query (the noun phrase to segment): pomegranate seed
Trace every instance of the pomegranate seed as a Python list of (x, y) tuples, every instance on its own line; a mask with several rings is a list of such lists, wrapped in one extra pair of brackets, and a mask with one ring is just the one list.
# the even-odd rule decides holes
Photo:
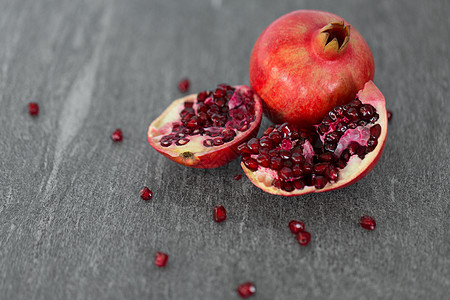
[(254, 159), (250, 158), (244, 161), (244, 165), (249, 169), (253, 171), (256, 171), (258, 168), (258, 164)]
[(305, 229), (304, 223), (299, 221), (293, 220), (292, 219), (289, 223), (289, 227), (292, 233), (297, 234), (301, 231), (304, 231)]
[(391, 111), (389, 111), (388, 109), (387, 114), (388, 121), (391, 121), (393, 115)]
[(283, 138), (281, 133), (277, 131), (272, 131), (268, 136), (271, 141), (275, 144), (277, 144), (281, 142)]
[(320, 189), (324, 188), (327, 183), (327, 179), (323, 176), (317, 175), (313, 175), (313, 185), (314, 185), (316, 189)]
[(362, 103), (359, 99), (356, 99), (352, 100), (349, 104), (349, 106), (354, 107), (360, 107)]
[(157, 252), (155, 256), (155, 264), (159, 267), (163, 267), (167, 264), (169, 256), (165, 253), (161, 252)]
[(304, 172), (303, 173), (303, 168), (302, 166), (297, 164), (292, 167), (292, 173), (294, 177), (296, 177), (303, 176)]
[(376, 139), (380, 136), (381, 132), (381, 126), (378, 124), (375, 125), (370, 128), (370, 133), (372, 138)]
[(122, 130), (118, 128), (119, 129), (117, 129), (112, 133), (111, 138), (114, 142), (118, 142), (122, 141), (123, 137)]
[(215, 223), (216, 222), (221, 222), (225, 221), (227, 217), (226, 210), (222, 205), (218, 205), (220, 206), (216, 206), (214, 209), (213, 215)]
[(330, 166), (325, 170), (325, 174), (328, 179), (332, 182), (335, 182), (337, 180), (338, 176), (338, 170), (335, 168), (331, 166)]
[(328, 168), (329, 164), (327, 163), (317, 163), (319, 164), (314, 165), (314, 173), (319, 174), (324, 174), (325, 170)]
[(300, 180), (296, 180), (293, 182), (295, 189), (299, 189), (300, 190), (304, 188), (305, 184), (302, 179), (298, 179)]
[(274, 129), (274, 125), (270, 125), (265, 131), (263, 134), (263, 136), (268, 136)]
[(371, 217), (367, 215), (365, 215), (360, 218), (360, 225), (365, 229), (370, 230), (374, 230), (376, 226), (376, 221)]
[(321, 124), (318, 128), (318, 132), (322, 135), (328, 131), (329, 127), (329, 125), (325, 124)]
[(359, 112), (362, 118), (365, 119), (370, 119), (372, 117), (375, 110), (374, 107), (369, 104), (365, 104), (360, 107)]
[(250, 139), (247, 143), (247, 145), (255, 154), (258, 153), (258, 150), (260, 146), (259, 143), (259, 139), (255, 138)]
[(233, 176), (233, 179), (237, 181), (238, 181), (242, 178), (241, 174), (236, 174), (238, 175)]
[(282, 161), (281, 157), (279, 157), (275, 156), (277, 157), (272, 157), (271, 160), (271, 168), (275, 170), (280, 170), (282, 167)]
[(182, 79), (178, 84), (178, 88), (180, 92), (184, 93), (188, 91), (190, 86), (190, 82), (189, 79), (185, 78), (186, 79)]
[(39, 114), (39, 104), (35, 102), (32, 102), (28, 103), (28, 111), (30, 115), (35, 116)]
[(256, 286), (251, 282), (247, 282), (240, 284), (237, 289), (238, 294), (243, 298), (247, 298), (253, 295), (256, 291)]
[(270, 165), (270, 158), (269, 154), (259, 154), (256, 160), (257, 160), (257, 163), (263, 167), (269, 167)]
[(310, 242), (311, 238), (311, 234), (309, 232), (305, 231), (300, 231), (297, 235), (297, 240), (300, 245), (305, 246)]
[(146, 186), (144, 187), (140, 190), (140, 196), (143, 200), (147, 201), (151, 199), (153, 195), (152, 191), (147, 187)]

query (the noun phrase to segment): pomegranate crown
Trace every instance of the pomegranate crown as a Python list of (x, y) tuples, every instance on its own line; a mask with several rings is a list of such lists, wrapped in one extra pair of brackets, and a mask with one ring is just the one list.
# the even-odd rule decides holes
[(336, 22), (332, 22), (323, 27), (320, 31), (318, 35), (316, 40), (322, 51), (325, 56), (334, 57), (335, 55), (343, 52), (347, 46), (350, 40), (350, 25), (345, 25), (344, 21), (340, 21)]

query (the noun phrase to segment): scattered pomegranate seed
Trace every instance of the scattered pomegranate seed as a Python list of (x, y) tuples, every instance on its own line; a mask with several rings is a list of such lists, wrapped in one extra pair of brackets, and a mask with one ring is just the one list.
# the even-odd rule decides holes
[(304, 246), (308, 245), (311, 239), (311, 234), (309, 232), (305, 231), (300, 231), (297, 235), (297, 240), (300, 245)]
[(251, 282), (247, 282), (240, 284), (237, 289), (238, 294), (243, 298), (247, 298), (253, 295), (256, 291), (256, 286)]
[(297, 234), (301, 231), (303, 231), (305, 230), (305, 226), (303, 222), (298, 221), (294, 220), (291, 220), (289, 223), (289, 227), (292, 233)]
[(388, 121), (391, 121), (393, 115), (391, 111), (389, 111), (388, 109), (387, 114)]
[(39, 114), (39, 104), (35, 102), (29, 102), (28, 105), (28, 111), (30, 115), (35, 116)]
[(151, 199), (153, 195), (152, 191), (147, 187), (146, 186), (144, 187), (140, 190), (140, 196), (143, 200), (147, 201)]
[(123, 137), (122, 131), (121, 129), (117, 129), (112, 133), (111, 138), (114, 142), (117, 142), (122, 141)]
[(162, 252), (157, 252), (155, 256), (155, 264), (159, 267), (163, 267), (167, 264), (169, 256), (166, 254)]
[(370, 230), (374, 230), (376, 226), (376, 221), (371, 217), (367, 215), (365, 215), (360, 218), (360, 225), (365, 229)]
[(221, 222), (225, 221), (227, 217), (226, 213), (226, 209), (221, 205), (214, 207), (214, 214), (213, 212), (214, 221), (217, 222)]
[(185, 78), (186, 79), (182, 79), (178, 84), (178, 88), (180, 92), (184, 93), (188, 91), (190, 86), (190, 82), (189, 79)]
[(241, 174), (238, 174), (233, 177), (235, 181), (236, 180), (237, 181), (241, 179), (242, 178)]

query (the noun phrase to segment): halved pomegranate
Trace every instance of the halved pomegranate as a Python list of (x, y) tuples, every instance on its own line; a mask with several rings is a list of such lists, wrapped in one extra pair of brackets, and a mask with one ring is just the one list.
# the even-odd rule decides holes
[(378, 161), (382, 153), (386, 139), (388, 122), (384, 96), (370, 80), (357, 95), (356, 99), (345, 105), (334, 107), (323, 120), (320, 124), (314, 126), (315, 131), (301, 129), (286, 123), (279, 125), (271, 125), (260, 139), (254, 138), (238, 146), (242, 156), (241, 166), (248, 178), (258, 187), (272, 194), (288, 196), (296, 196), (309, 193), (329, 191), (347, 186), (361, 179), (371, 171)]
[(222, 166), (234, 159), (238, 156), (237, 146), (255, 136), (258, 132), (262, 117), (262, 106), (260, 97), (250, 88), (242, 85), (233, 87), (221, 83), (214, 91), (204, 91), (184, 97), (175, 101), (155, 120), (151, 124), (148, 131), (148, 141), (153, 148), (170, 159), (183, 165), (196, 168), (214, 168)]

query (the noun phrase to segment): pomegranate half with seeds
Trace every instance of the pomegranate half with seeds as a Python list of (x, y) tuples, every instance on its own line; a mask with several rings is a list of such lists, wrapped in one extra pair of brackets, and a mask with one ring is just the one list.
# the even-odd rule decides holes
[(371, 171), (378, 161), (382, 153), (386, 139), (388, 122), (384, 96), (370, 80), (350, 103), (332, 108), (321, 123), (314, 126), (314, 131), (299, 128), (289, 124), (271, 125), (260, 139), (252, 138), (246, 143), (241, 144), (238, 148), (242, 155), (241, 165), (245, 173), (254, 184), (265, 191), (274, 194), (288, 196), (295, 196), (309, 193), (329, 191), (347, 186), (359, 180)]
[(196, 168), (214, 168), (222, 166), (239, 156), (238, 145), (257, 135), (262, 117), (262, 106), (260, 97), (249, 87), (242, 85), (232, 87), (221, 83), (215, 90), (202, 92), (184, 97), (175, 101), (155, 120), (150, 124), (148, 132), (148, 141), (153, 148), (170, 159), (183, 165)]

